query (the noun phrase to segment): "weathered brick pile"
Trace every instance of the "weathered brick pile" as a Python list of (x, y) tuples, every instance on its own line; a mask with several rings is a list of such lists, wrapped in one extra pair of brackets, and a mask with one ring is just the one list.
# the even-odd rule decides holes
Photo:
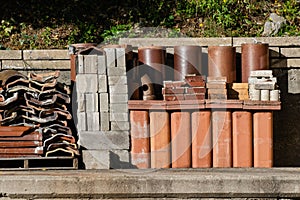
[(94, 47), (83, 51), (77, 56), (77, 72), (75, 88), (76, 88), (77, 102), (78, 107), (77, 112), (77, 119), (76, 126), (78, 131), (79, 143), (82, 149), (83, 158), (87, 169), (96, 168), (123, 168), (122, 163), (127, 163), (123, 165), (128, 165), (129, 157), (128, 153), (129, 145), (129, 141), (128, 103), (128, 95), (126, 71), (126, 65), (125, 48), (109, 48), (99, 49)]

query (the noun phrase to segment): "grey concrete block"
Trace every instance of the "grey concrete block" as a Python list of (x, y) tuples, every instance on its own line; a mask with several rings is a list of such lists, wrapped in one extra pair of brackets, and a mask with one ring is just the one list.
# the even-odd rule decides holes
[(107, 80), (107, 76), (105, 75), (98, 75), (98, 92), (101, 93), (106, 93), (108, 90)]
[(86, 112), (87, 120), (87, 130), (90, 131), (99, 131), (100, 129), (100, 117), (99, 112)]
[(110, 76), (121, 76), (126, 75), (126, 68), (124, 67), (111, 67), (107, 68), (107, 74)]
[(126, 150), (111, 150), (110, 153), (110, 168), (113, 169), (127, 169), (132, 168), (130, 164), (130, 159), (129, 152)]
[(110, 167), (110, 151), (108, 150), (83, 150), (82, 153), (82, 157), (85, 168), (86, 169), (109, 169)]
[(117, 63), (116, 66), (119, 67), (123, 67), (126, 71), (126, 53), (125, 48), (117, 48), (115, 49), (116, 53), (116, 59)]
[(79, 74), (84, 74), (84, 56), (82, 55), (78, 55), (76, 59), (76, 73)]
[(110, 116), (108, 112), (100, 112), (100, 130), (102, 131), (106, 131), (110, 130)]
[(288, 59), (287, 62), (287, 67), (289, 67), (292, 68), (290, 67), (300, 68), (300, 59), (294, 58), (296, 59)]
[(129, 135), (128, 131), (86, 131), (84, 132), (79, 132), (79, 140), (78, 142), (80, 146), (84, 149), (91, 150), (116, 150), (129, 149)]
[(127, 85), (123, 85), (119, 84), (117, 85), (111, 85), (109, 86), (109, 90), (110, 94), (128, 94), (128, 87)]
[(47, 50), (23, 50), (23, 56), (24, 60), (52, 60), (56, 59), (61, 60), (66, 59), (66, 60), (70, 59), (70, 55), (68, 54), (68, 50), (53, 49), (49, 50), (51, 49)]
[(108, 93), (100, 93), (99, 96), (100, 102), (99, 100), (100, 108), (100, 112), (108, 112), (109, 110), (109, 103), (108, 98), (109, 100), (108, 95)]
[(122, 121), (128, 121), (129, 116), (128, 112), (124, 113), (112, 113), (111, 111), (110, 116), (110, 121), (119, 121), (117, 122)]
[(98, 56), (98, 63), (97, 61), (98, 68), (97, 73), (100, 75), (104, 75), (108, 74), (106, 72), (107, 67), (106, 62), (106, 57), (105, 55), (102, 55)]
[(22, 59), (22, 51), (20, 50), (0, 50), (0, 59), (3, 60), (13, 60)]
[(83, 93), (78, 93), (77, 96), (77, 104), (78, 112), (84, 112), (86, 111), (86, 107), (85, 94)]
[(96, 93), (98, 90), (98, 78), (97, 74), (87, 74), (89, 75), (83, 74), (77, 74), (76, 79), (76, 91), (82, 93)]
[(124, 103), (123, 104), (119, 103), (117, 104), (110, 104), (110, 112), (117, 113), (124, 113), (128, 112), (128, 104)]
[(8, 69), (23, 70), (27, 69), (42, 70), (70, 70), (70, 60), (28, 60), (25, 62), (22, 60), (2, 60), (2, 69)]
[(300, 57), (300, 55), (299, 46), (298, 48), (290, 47), (292, 48), (288, 48), (284, 47), (286, 48), (282, 48), (281, 47), (280, 52), (282, 55), (282, 56), (287, 57), (295, 57), (293, 58), (297, 57)]
[(129, 122), (125, 122), (119, 121), (121, 122), (117, 121), (111, 121), (111, 130), (115, 130), (124, 131), (129, 130)]
[(78, 131), (86, 131), (87, 129), (87, 117), (85, 112), (77, 112), (77, 124), (76, 126)]
[(113, 104), (124, 103), (128, 103), (128, 95), (124, 94), (110, 94), (110, 103)]
[(288, 93), (297, 94), (299, 94), (300, 92), (300, 69), (291, 69), (289, 70), (288, 71)]
[(124, 76), (109, 76), (108, 79), (108, 85), (127, 85), (127, 76), (123, 75)]
[(84, 55), (84, 70), (85, 74), (97, 74), (98, 63), (98, 59), (97, 55)]
[(116, 67), (116, 61), (115, 61), (116, 59), (115, 48), (104, 48), (104, 50), (106, 53), (106, 63), (108, 68), (111, 67)]
[(84, 109), (88, 112), (98, 112), (99, 110), (99, 100), (98, 95), (99, 97), (98, 93), (85, 93), (85, 101), (86, 109)]

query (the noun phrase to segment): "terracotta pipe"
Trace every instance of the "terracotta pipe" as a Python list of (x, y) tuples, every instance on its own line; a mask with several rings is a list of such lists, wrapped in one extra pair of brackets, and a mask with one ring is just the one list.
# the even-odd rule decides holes
[(212, 123), (213, 131), (212, 129), (213, 139), (213, 167), (232, 167), (232, 127), (231, 122), (232, 124), (231, 115), (231, 111), (225, 111), (227, 110), (221, 111), (222, 110), (218, 111), (213, 111), (212, 114)]
[(253, 165), (253, 148), (252, 127), (252, 113), (247, 111), (236, 111), (232, 113), (232, 121), (233, 127), (232, 125), (233, 139), (233, 167), (252, 167)]
[(212, 145), (211, 124), (211, 111), (198, 111), (192, 113), (192, 168), (212, 167)]
[(183, 81), (186, 75), (191, 74), (201, 75), (202, 71), (201, 61), (202, 55), (202, 48), (199, 46), (175, 46), (174, 49), (174, 80), (177, 81)]
[(190, 168), (191, 166), (191, 141), (190, 120), (190, 113), (188, 112), (174, 112), (172, 113), (171, 114), (171, 146), (172, 152), (171, 150), (172, 160), (172, 168)]
[(272, 112), (257, 112), (253, 114), (253, 123), (254, 131), (253, 129), (254, 145), (254, 167), (258, 167), (271, 168), (273, 165), (273, 117)]
[(169, 113), (164, 111), (155, 111), (151, 112), (150, 113), (150, 136), (151, 158), (151, 168), (169, 168), (171, 167), (171, 163), (170, 134), (170, 120)]
[(138, 168), (150, 168), (150, 131), (149, 122), (150, 124), (149, 116), (149, 112), (147, 111), (131, 110), (130, 113), (130, 121), (131, 129), (130, 133), (131, 137), (131, 158), (132, 164), (136, 166)]
[(269, 69), (269, 45), (265, 43), (245, 43), (247, 44), (242, 44), (241, 46), (242, 58), (241, 56), (242, 66), (241, 70), (242, 72), (242, 82), (244, 83), (248, 82), (248, 77), (250, 76), (250, 72), (256, 70), (265, 70)]
[(227, 82), (231, 83), (236, 81), (236, 48), (231, 46), (209, 46), (208, 49), (208, 76), (215, 77), (220, 77), (224, 76), (227, 77)]
[(152, 80), (155, 92), (156, 99), (163, 99), (162, 96), (161, 89), (166, 76), (165, 72), (165, 68), (166, 52), (165, 48), (156, 46), (153, 46), (149, 47), (140, 47), (138, 50), (138, 57), (139, 65), (144, 65), (144, 66), (143, 70), (139, 70), (140, 76), (142, 76), (146, 73), (150, 78)]

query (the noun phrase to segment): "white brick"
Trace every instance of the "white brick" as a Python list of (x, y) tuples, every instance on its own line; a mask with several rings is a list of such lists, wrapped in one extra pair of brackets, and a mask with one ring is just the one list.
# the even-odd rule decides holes
[(108, 68), (111, 67), (116, 67), (116, 63), (115, 61), (116, 57), (115, 50), (114, 48), (104, 48), (104, 50), (106, 53), (106, 63)]
[(84, 112), (80, 112), (82, 113), (77, 113), (77, 130), (80, 131), (86, 131), (87, 129), (87, 124), (86, 113)]
[(99, 94), (100, 104), (100, 112), (108, 112), (109, 110), (108, 94), (109, 93), (101, 93)]
[(77, 100), (78, 110), (79, 112), (83, 112), (87, 111), (85, 109), (86, 105), (85, 98), (85, 94), (83, 93), (78, 93), (77, 96)]
[(128, 87), (127, 85), (123, 85), (119, 84), (117, 85), (112, 85), (114, 86), (110, 85), (109, 88), (110, 95), (111, 94), (128, 94)]
[(77, 58), (76, 68), (78, 68), (76, 70), (77, 74), (84, 74), (84, 56), (82, 55), (78, 55)]
[(122, 103), (124, 104), (110, 104), (110, 112), (117, 113), (124, 113), (128, 112), (128, 104)]
[(113, 169), (125, 169), (132, 168), (134, 167), (130, 165), (130, 159), (129, 152), (126, 150), (111, 150), (110, 153), (110, 168)]
[(99, 111), (98, 100), (98, 94), (96, 93), (85, 93), (85, 99), (86, 111), (89, 112), (97, 112)]
[(85, 169), (109, 169), (110, 167), (110, 154), (111, 154), (109, 150), (83, 150), (82, 152), (82, 156), (83, 162), (85, 166)]
[(98, 88), (98, 92), (101, 93), (106, 93), (108, 89), (107, 80), (107, 76), (105, 75), (99, 75), (98, 78), (98, 85), (99, 83)]
[(83, 74), (77, 74), (76, 79), (76, 87), (77, 93), (96, 93), (98, 90), (98, 78), (97, 74), (87, 74), (89, 75)]
[(119, 76), (126, 75), (126, 68), (122, 67), (109, 67), (107, 70), (107, 74), (110, 76)]
[(110, 94), (110, 102), (111, 104), (120, 103), (128, 103), (128, 95), (124, 94)]
[(87, 130), (90, 131), (98, 131), (100, 130), (99, 113), (100, 112), (88, 112), (86, 113), (87, 119)]
[(98, 66), (98, 70), (97, 70), (99, 75), (106, 75), (106, 68), (107, 70), (106, 61), (106, 57), (103, 55), (99, 56), (98, 57), (98, 64), (97, 62)]
[(109, 76), (108, 79), (108, 85), (127, 85), (127, 77), (125, 76)]
[(124, 67), (122, 68), (126, 69), (126, 55), (125, 48), (116, 48), (116, 56), (117, 66), (118, 68), (120, 67)]
[(102, 131), (106, 131), (110, 130), (110, 117), (108, 112), (101, 112), (100, 115), (100, 130)]
[(84, 72), (87, 74), (97, 74), (97, 73), (98, 63), (97, 65), (98, 60), (97, 55), (84, 55)]
[(120, 130), (124, 131), (129, 130), (129, 122), (121, 122), (123, 121), (119, 122), (113, 121), (111, 123), (111, 130)]
[(128, 112), (124, 113), (110, 113), (110, 121), (119, 121), (117, 122), (122, 121), (128, 121)]

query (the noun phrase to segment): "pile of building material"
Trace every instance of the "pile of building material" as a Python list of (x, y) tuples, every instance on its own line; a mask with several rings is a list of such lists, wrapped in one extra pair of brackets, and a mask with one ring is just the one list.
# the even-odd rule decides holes
[(77, 128), (79, 140), (79, 144), (82, 150), (82, 154), (86, 169), (115, 168), (121, 168), (124, 166), (115, 166), (114, 163), (119, 164), (123, 162), (112, 162), (116, 159), (120, 160), (128, 164), (129, 158), (129, 122), (128, 99), (128, 90), (126, 72), (126, 55), (125, 48), (113, 47), (104, 48), (100, 49), (96, 47), (90, 47), (79, 52), (77, 59), (76, 80), (75, 85), (76, 92), (74, 100), (78, 106), (75, 124)]
[[(60, 74), (59, 71), (41, 74), (29, 73), (27, 77), (16, 71), (12, 70), (0, 71), (1, 89), (0, 113), (1, 117), (0, 123), (1, 125), (0, 131), (8, 130), (5, 137), (0, 139), (5, 141), (0, 148), (7, 148), (6, 152), (12, 156), (10, 157), (19, 156), (24, 154), (31, 155), (43, 155), (47, 156), (60, 155), (79, 155), (75, 139), (70, 128), (70, 120), (73, 118), (68, 110), (68, 104), (70, 104), (70, 89), (56, 81)], [(43, 142), (41, 144), (41, 137)], [(28, 141), (26, 142), (19, 142), (21, 141)]]
[(208, 76), (206, 86), (208, 90), (208, 99), (227, 99), (227, 78), (225, 77), (212, 77)]
[(248, 100), (249, 98), (248, 87), (248, 83), (229, 83), (228, 85), (228, 89), (227, 94), (228, 92), (228, 98), (231, 99)]
[(279, 101), (279, 91), (277, 88), (277, 78), (272, 76), (272, 70), (254, 70), (256, 71), (251, 71), (250, 76), (248, 79), (249, 87), (249, 94), (250, 100), (259, 101)]

